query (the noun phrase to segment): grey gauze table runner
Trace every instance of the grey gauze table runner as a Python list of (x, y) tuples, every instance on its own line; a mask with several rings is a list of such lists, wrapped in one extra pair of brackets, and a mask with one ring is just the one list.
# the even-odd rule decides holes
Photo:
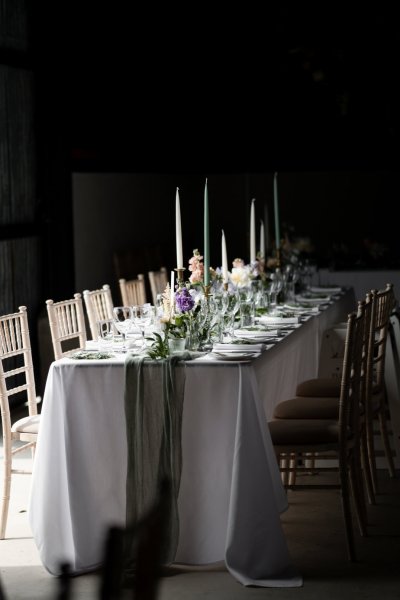
[(158, 500), (161, 485), (167, 480), (169, 484), (167, 488), (168, 498), (163, 498), (163, 502), (168, 506), (162, 547), (159, 552), (162, 564), (169, 564), (174, 560), (179, 536), (179, 523), (177, 501), (180, 482), (182, 462), (181, 433), (185, 377), (184, 363), (177, 367), (178, 363), (191, 358), (190, 353), (186, 352), (151, 362), (147, 356), (127, 356), (125, 363), (125, 406), (128, 456), (126, 492), (126, 515), (127, 533), (124, 548), (124, 571), (126, 580), (134, 576), (136, 560), (136, 541), (134, 533), (135, 527), (149, 512)]

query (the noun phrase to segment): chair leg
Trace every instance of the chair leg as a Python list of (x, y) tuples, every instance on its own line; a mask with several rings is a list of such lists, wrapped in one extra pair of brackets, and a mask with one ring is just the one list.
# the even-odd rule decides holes
[(4, 467), (3, 482), (3, 494), (1, 506), (0, 521), (0, 540), (5, 539), (5, 534), (8, 515), (9, 507), (10, 496), (11, 486), (11, 446), (9, 442), (4, 438), (4, 462), (3, 469)]
[(290, 471), (289, 472), (289, 482), (288, 480), (289, 485), (295, 485), (297, 472), (296, 473), (297, 459), (297, 455), (293, 452), (290, 456), (289, 465), (290, 469), (294, 469)]
[(348, 553), (349, 560), (352, 562), (356, 562), (356, 557), (352, 524), (352, 520), (350, 500), (350, 491), (349, 472), (343, 460), (340, 460), (339, 471), (341, 486), (341, 491), (342, 505), (344, 520)]
[(289, 473), (288, 469), (289, 465), (289, 459), (287, 454), (281, 454), (280, 457), (280, 466), (282, 470), (281, 474), (282, 482), (285, 488), (286, 487), (287, 487), (289, 483)]
[(360, 534), (363, 538), (367, 536), (367, 518), (366, 501), (362, 474), (360, 453), (356, 449), (357, 453), (351, 460), (349, 470), (350, 479), (356, 513)]
[(389, 435), (387, 426), (387, 422), (385, 406), (383, 401), (378, 414), (381, 436), (388, 466), (389, 475), (391, 478), (395, 478), (395, 468), (389, 439)]
[(360, 445), (361, 457), (362, 470), (364, 477), (368, 499), (368, 503), (372, 505), (376, 503), (373, 484), (372, 479), (370, 466), (368, 456), (367, 442), (365, 430), (361, 435)]
[(376, 464), (375, 447), (374, 440), (373, 421), (372, 418), (367, 420), (366, 427), (366, 440), (367, 448), (368, 460), (373, 488), (374, 495), (379, 494), (378, 485), (377, 473)]

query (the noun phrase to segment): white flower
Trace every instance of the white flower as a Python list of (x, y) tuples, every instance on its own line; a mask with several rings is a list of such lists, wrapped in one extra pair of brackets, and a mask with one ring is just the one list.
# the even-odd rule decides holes
[(230, 278), (232, 283), (237, 287), (244, 287), (248, 286), (252, 278), (250, 269), (247, 265), (242, 267), (233, 267), (231, 271)]

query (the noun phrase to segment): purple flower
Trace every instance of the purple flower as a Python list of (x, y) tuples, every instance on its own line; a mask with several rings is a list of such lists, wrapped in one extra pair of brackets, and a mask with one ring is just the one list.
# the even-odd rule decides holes
[(177, 291), (175, 295), (176, 303), (178, 307), (180, 312), (184, 313), (190, 311), (193, 307), (195, 302), (193, 297), (190, 294), (188, 288), (183, 288)]

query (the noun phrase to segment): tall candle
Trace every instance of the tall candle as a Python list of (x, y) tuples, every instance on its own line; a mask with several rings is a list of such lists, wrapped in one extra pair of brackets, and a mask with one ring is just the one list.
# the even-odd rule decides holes
[(171, 281), (170, 288), (171, 286), (170, 295), (170, 316), (172, 316), (174, 312), (174, 305), (175, 285), (175, 272), (173, 271), (171, 271)]
[(208, 196), (207, 179), (206, 179), (204, 195), (204, 285), (209, 285), (210, 275), (209, 269), (210, 267), (209, 244), (209, 217)]
[(250, 219), (250, 262), (254, 262), (256, 259), (256, 245), (255, 222), (255, 199), (253, 199), (252, 202), (251, 206)]
[(179, 187), (176, 190), (176, 248), (177, 268), (182, 270), (183, 266), (182, 242), (181, 218), (180, 206), (179, 191)]
[(265, 258), (265, 237), (264, 224), (263, 220), (260, 220), (260, 248), (259, 252), (260, 254), (260, 258)]
[(278, 196), (277, 176), (277, 172), (275, 172), (274, 177), (274, 205), (275, 227), (275, 236), (276, 250), (280, 249), (280, 236), (279, 219)]
[(221, 244), (222, 252), (222, 269), (223, 283), (228, 283), (228, 265), (227, 256), (226, 241), (223, 229), (222, 231), (222, 240)]
[(266, 254), (265, 257), (267, 256), (269, 247), (269, 224), (268, 207), (266, 203), (264, 206), (264, 213), (265, 233), (265, 250)]

